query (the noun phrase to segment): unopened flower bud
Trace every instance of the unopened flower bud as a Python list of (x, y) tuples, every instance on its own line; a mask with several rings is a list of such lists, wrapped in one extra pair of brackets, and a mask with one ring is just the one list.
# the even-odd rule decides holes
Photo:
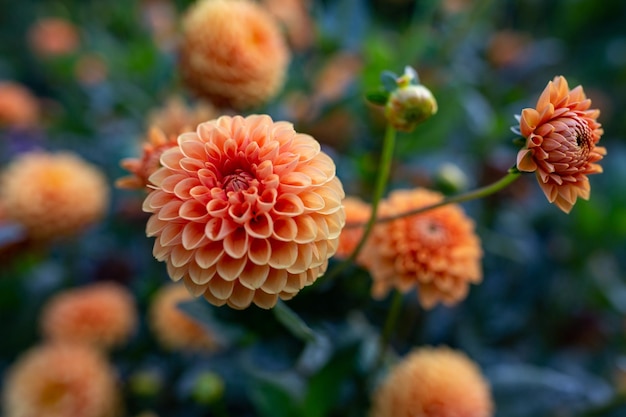
[(397, 130), (408, 132), (412, 131), (416, 126), (436, 113), (438, 109), (437, 103), (433, 95), (429, 89), (420, 84), (410, 84), (399, 87), (391, 93), (385, 108), (385, 115), (389, 123)]
[(224, 383), (222, 379), (218, 374), (211, 372), (203, 372), (197, 377), (192, 390), (192, 396), (199, 404), (210, 404), (221, 398), (224, 392)]
[(459, 192), (467, 189), (468, 183), (468, 179), (466, 175), (457, 165), (450, 163), (445, 163), (439, 167), (439, 168), (435, 174), (435, 181), (437, 188), (445, 194)]

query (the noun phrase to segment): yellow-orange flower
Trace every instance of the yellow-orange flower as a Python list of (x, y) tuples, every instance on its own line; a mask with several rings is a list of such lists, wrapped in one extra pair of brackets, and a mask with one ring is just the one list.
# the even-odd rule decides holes
[(6, 81), (0, 83), (0, 126), (25, 127), (33, 126), (39, 121), (40, 111), (38, 102), (34, 95), (26, 88), (19, 84), (12, 82)]
[(103, 217), (108, 203), (109, 192), (106, 179), (99, 169), (76, 155), (68, 152), (55, 154), (42, 152), (32, 152), (19, 155), (5, 170), (1, 178), (0, 195), (8, 218), (23, 225), (32, 239), (46, 239), (75, 234)]
[(217, 110), (211, 105), (204, 103), (200, 103), (195, 106), (187, 106), (178, 96), (169, 99), (165, 106), (152, 112), (148, 118), (149, 131), (146, 140), (143, 144), (141, 158), (128, 158), (121, 161), (121, 166), (133, 174), (115, 181), (118, 188), (133, 189), (140, 189), (148, 186), (148, 177), (161, 166), (159, 160), (162, 153), (166, 150), (177, 145), (177, 139), (180, 134), (194, 130), (197, 125), (205, 121), (213, 119), (217, 116)]
[(606, 149), (596, 145), (603, 133), (601, 126), (597, 121), (600, 111), (596, 109), (590, 109), (591, 101), (586, 96), (581, 85), (569, 90), (567, 81), (562, 75), (549, 82), (541, 95), (535, 108), (524, 109), (520, 118), (520, 133), (526, 140), (526, 146), (517, 154), (517, 167), (520, 171), (535, 172), (540, 186), (548, 200), (566, 213), (570, 212), (578, 197), (588, 199), (590, 195), (590, 187), (587, 175), (601, 173), (603, 168), (596, 163), (606, 154)]
[[(372, 295), (377, 298), (383, 298), (392, 287), (404, 292), (416, 286), (420, 303), (426, 308), (432, 308), (438, 301), (450, 306), (466, 297), (469, 283), (479, 283), (482, 278), (481, 258), (482, 252), (479, 237), (475, 234), (473, 221), (465, 215), (460, 206), (450, 204), (418, 214), (399, 218), (391, 221), (377, 224), (367, 242), (360, 256), (373, 278)], [(393, 191), (386, 200), (380, 202), (379, 217), (392, 216), (437, 203), (444, 198), (440, 193), (423, 189)]]
[(185, 301), (191, 301), (193, 297), (182, 284), (170, 284), (159, 289), (152, 301), (149, 314), (151, 329), (162, 346), (171, 350), (200, 350), (213, 351), (219, 348), (219, 340), (210, 329), (197, 322), (180, 310), (178, 304)]
[(180, 66), (184, 81), (192, 90), (219, 105), (224, 105), (239, 109), (260, 105), (275, 96), (282, 87), (289, 62), (290, 54), (278, 25), (271, 15), (258, 4), (248, 0), (199, 0), (187, 13), (183, 23), (183, 36), (180, 54)]
[(344, 199), (343, 203), (346, 219), (346, 226), (342, 231), (339, 238), (339, 242), (335, 256), (340, 259), (346, 258), (350, 256), (363, 236), (364, 230), (363, 225), (368, 221), (371, 214), (371, 206), (357, 197), (349, 196)]
[(334, 163), (320, 148), (319, 143), (310, 136), (295, 132), (291, 123), (274, 121), (267, 115), (253, 115), (245, 118), (224, 116), (199, 125), (196, 132), (179, 135), (178, 146), (167, 151), (161, 157), (162, 167), (149, 178), (155, 189), (144, 200), (144, 211), (152, 213), (147, 225), (147, 235), (156, 237), (153, 254), (159, 261), (166, 261), (170, 277), (175, 280), (183, 279), (189, 290), (195, 295), (203, 294), (208, 301), (216, 305), (226, 304), (241, 310), (253, 303), (264, 308), (271, 308), (279, 298), (289, 299), (305, 286), (314, 282), (326, 269), (329, 257), (335, 253), (345, 216), (341, 201), (344, 196), (342, 185), (336, 176)]
[(432, 417), (492, 417), (494, 408), (490, 388), (477, 365), (463, 353), (444, 347), (433, 348), (427, 347), (413, 350), (393, 368), (374, 394), (370, 417), (397, 417), (401, 416)]
[(44, 336), (50, 340), (77, 343), (84, 343), (98, 348), (107, 349), (121, 345), (127, 341), (134, 330), (137, 323), (135, 302), (132, 294), (123, 286), (110, 282), (103, 282), (64, 291), (54, 296), (44, 308), (41, 317), (41, 327)]
[(83, 345), (61, 344), (47, 344), (33, 348), (22, 355), (8, 372), (4, 382), (3, 397), (4, 417), (44, 416), (49, 417), (111, 417), (118, 414), (119, 404), (119, 394), (116, 384), (116, 376), (111, 366), (98, 352)]
[(30, 44), (35, 53), (41, 56), (53, 56), (69, 54), (73, 52), (78, 48), (80, 40), (78, 30), (75, 25), (65, 19), (49, 17), (43, 18), (37, 21), (30, 27), (28, 35)]

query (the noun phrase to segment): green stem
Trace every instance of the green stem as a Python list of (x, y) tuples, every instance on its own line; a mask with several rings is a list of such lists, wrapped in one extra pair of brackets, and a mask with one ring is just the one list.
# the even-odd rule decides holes
[(375, 363), (375, 369), (378, 369), (382, 365), (386, 351), (399, 315), (404, 294), (397, 290), (394, 290), (391, 306), (387, 314), (387, 317), (379, 341), (378, 357)]

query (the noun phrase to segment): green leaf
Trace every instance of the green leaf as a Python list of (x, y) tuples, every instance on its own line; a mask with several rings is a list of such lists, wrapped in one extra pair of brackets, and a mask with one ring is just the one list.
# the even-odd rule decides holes
[(280, 299), (272, 311), (277, 319), (277, 320), (285, 326), (292, 334), (292, 335), (301, 340), (307, 342), (314, 342), (316, 338), (315, 332), (292, 310)]
[(367, 92), (365, 96), (367, 101), (368, 101), (373, 104), (382, 106), (386, 105), (387, 102), (389, 97), (389, 93), (382, 89), (378, 89), (380, 90), (375, 90)]
[(294, 396), (290, 392), (279, 384), (263, 379), (258, 379), (254, 384), (250, 393), (250, 398), (260, 416), (265, 417), (291, 417), (302, 416), (298, 411)]

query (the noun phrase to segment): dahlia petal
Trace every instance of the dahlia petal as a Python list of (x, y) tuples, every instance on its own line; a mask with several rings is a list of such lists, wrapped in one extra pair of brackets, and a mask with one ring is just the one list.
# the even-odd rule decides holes
[(182, 231), (182, 239), (181, 243), (185, 249), (190, 250), (198, 248), (198, 247), (207, 243), (207, 239), (204, 232), (205, 228), (202, 223), (190, 222), (185, 225)]
[(183, 280), (185, 286), (189, 292), (191, 294), (195, 297), (198, 297), (203, 294), (208, 286), (208, 284), (204, 284), (200, 285), (195, 283), (192, 281), (187, 277)]
[(345, 218), (342, 211), (339, 211), (342, 215), (336, 216), (337, 215), (328, 216), (323, 220), (327, 223), (327, 227), (330, 233), (326, 237), (326, 239), (337, 239), (339, 236), (345, 223)]
[(318, 228), (317, 223), (314, 218), (308, 215), (302, 215), (293, 218), (297, 225), (297, 236), (293, 239), (295, 242), (300, 244), (312, 242), (317, 239), (318, 233)]
[(179, 162), (180, 168), (189, 173), (194, 173), (205, 167), (202, 161), (197, 159), (184, 157)]
[(313, 244), (306, 244), (302, 245), (297, 245), (298, 255), (294, 264), (290, 266), (287, 270), (290, 273), (301, 273), (312, 267), (318, 266), (313, 261)]
[(251, 261), (258, 265), (263, 265), (268, 264), (272, 251), (272, 247), (267, 239), (252, 239), (250, 245), (248, 256)]
[(267, 212), (271, 210), (274, 206), (276, 202), (277, 196), (277, 190), (269, 188), (270, 189), (265, 189), (262, 193), (258, 198), (256, 203), (256, 207), (257, 211), (263, 212)]
[(167, 150), (161, 155), (160, 160), (161, 165), (175, 171), (180, 169), (180, 160), (185, 157), (178, 148), (174, 147)]
[(163, 246), (159, 243), (159, 239), (156, 239), (153, 246), (153, 256), (159, 261), (163, 261), (167, 259), (165, 258), (168, 258), (172, 248)]
[(270, 257), (268, 264), (272, 267), (282, 269), (291, 267), (296, 261), (298, 254), (297, 244), (293, 242), (284, 242), (276, 240), (272, 240), (271, 245), (272, 249)]
[(194, 256), (194, 251), (187, 250), (181, 245), (179, 246), (173, 246), (170, 257), (170, 262), (176, 267), (181, 267), (188, 263), (190, 259)]
[(520, 171), (531, 172), (535, 171), (538, 167), (532, 157), (532, 152), (527, 149), (523, 149), (518, 152), (517, 157), (517, 167)]
[(226, 236), (224, 240), (223, 246), (226, 253), (233, 258), (241, 258), (247, 254), (250, 246), (248, 235), (244, 229), (238, 228), (232, 233)]
[(185, 201), (180, 207), (179, 210), (179, 215), (181, 218), (189, 221), (198, 222), (204, 221), (208, 217), (208, 213), (205, 205), (194, 199)]
[(297, 235), (298, 231), (297, 224), (293, 218), (286, 217), (275, 220), (273, 230), (272, 237), (278, 240), (285, 241), (293, 241)]
[(521, 132), (524, 137), (528, 137), (532, 133), (533, 133), (538, 124), (540, 120), (540, 116), (537, 110), (528, 108), (522, 110), (520, 128)]
[(218, 218), (212, 218), (206, 223), (205, 230), (205, 234), (210, 240), (215, 241), (223, 240), (227, 235), (231, 233), (238, 228), (238, 225), (228, 219)]
[(268, 213), (259, 213), (257, 216), (251, 219), (247, 222), (244, 225), (246, 231), (252, 238), (259, 239), (265, 239), (271, 236), (273, 231), (273, 221)]
[(239, 277), (247, 262), (247, 258), (244, 257), (239, 259), (233, 258), (227, 255), (223, 255), (217, 263), (217, 272), (220, 277), (228, 281), (232, 281), (237, 279)]
[(168, 274), (168, 275), (171, 279), (172, 280), (176, 282), (183, 278), (186, 272), (186, 268), (182, 268), (173, 266), (171, 263), (167, 263), (167, 267), (166, 267)]
[(299, 197), (303, 204), (306, 211), (316, 211), (320, 210), (324, 208), (326, 203), (323, 197), (316, 192), (312, 191), (306, 191), (308, 192), (300, 193)]
[[(189, 177), (185, 174), (176, 173), (176, 174), (170, 173), (167, 177), (162, 180), (159, 185), (160, 189), (167, 193), (172, 194), (177, 184), (182, 181)], [(157, 173), (162, 170), (157, 170), (156, 173)], [(167, 172), (167, 169), (163, 171), (163, 172)]]
[(304, 173), (296, 172), (291, 172), (280, 176), (280, 190), (285, 193), (298, 193), (307, 188), (311, 186), (313, 180)]
[(321, 239), (319, 238), (325, 239), (330, 235), (330, 231), (328, 227), (328, 223), (325, 221), (325, 217), (324, 216), (317, 213), (316, 213), (311, 215), (311, 216), (314, 220), (316, 222), (317, 234), (316, 240)]
[(287, 282), (288, 272), (283, 269), (268, 269), (268, 273), (266, 278), (264, 282), (260, 288), (265, 292), (271, 294), (277, 294), (281, 292), (284, 288)]
[(228, 305), (236, 309), (244, 309), (248, 307), (251, 303), (254, 297), (255, 291), (247, 288), (240, 284), (236, 283), (234, 287), (231, 295), (228, 300)]
[[(222, 306), (226, 304), (226, 299), (221, 299), (216, 297), (209, 291), (204, 291), (203, 296), (207, 301), (213, 305), (218, 307)], [(215, 281), (216, 280), (212, 280), (211, 282)]]
[(305, 272), (295, 274), (287, 273), (287, 280), (283, 289), (283, 291), (290, 292), (295, 292), (299, 291), (304, 287), (307, 282), (306, 272)]
[(544, 194), (550, 203), (554, 202), (558, 196), (558, 189), (555, 185), (550, 183), (540, 182), (540, 187), (544, 193)]
[(342, 205), (343, 196), (339, 194), (329, 187), (324, 187), (317, 190), (318, 194), (324, 199), (325, 203), (325, 208), (317, 212), (320, 214), (331, 214), (341, 209)]
[(173, 223), (169, 223), (163, 230), (158, 240), (163, 247), (167, 246), (180, 245), (182, 242), (182, 234), (184, 226), (183, 224)]
[(269, 273), (270, 269), (268, 265), (257, 265), (251, 262), (248, 262), (239, 277), (239, 282), (244, 286), (250, 289), (256, 290), (261, 287), (264, 283)]
[(157, 209), (161, 208), (171, 201), (171, 195), (159, 190), (156, 190), (149, 193), (146, 197), (143, 203), (142, 208), (144, 212), (153, 212)]
[(206, 209), (209, 215), (213, 217), (223, 217), (227, 215), (229, 206), (228, 202), (220, 199), (212, 199), (206, 204)]
[(261, 290), (257, 290), (254, 294), (253, 301), (258, 307), (265, 309), (270, 309), (276, 305), (278, 299), (278, 295), (274, 294), (269, 294)]
[(161, 232), (169, 223), (160, 220), (155, 216), (150, 216), (147, 222), (146, 229), (146, 233), (147, 237), (151, 237), (155, 236)]
[(188, 273), (189, 277), (195, 284), (202, 285), (207, 284), (215, 276), (216, 272), (216, 268), (212, 267), (208, 269), (201, 268), (197, 263), (191, 261), (189, 264)]
[(204, 144), (198, 140), (196, 133), (188, 133), (179, 136), (178, 141), (181, 153), (186, 157), (191, 159), (195, 159), (202, 162), (206, 157), (206, 153)]
[(310, 180), (312, 185), (319, 185), (328, 182), (329, 177), (323, 170), (311, 165), (306, 165), (308, 166), (303, 166), (298, 169), (298, 173), (307, 176)]
[(191, 177), (185, 179), (181, 181), (175, 186), (173, 191), (176, 196), (182, 200), (186, 200), (191, 198), (190, 190), (199, 184), (199, 179)]
[(160, 187), (161, 183), (167, 178), (171, 175), (171, 170), (165, 167), (161, 167), (152, 173), (148, 178), (148, 183), (152, 184), (158, 187)]
[(304, 211), (304, 205), (301, 199), (295, 194), (290, 193), (286, 193), (279, 196), (274, 206), (273, 211), (277, 216), (296, 216), (301, 215)]
[(236, 283), (235, 281), (228, 281), (223, 279), (218, 275), (213, 278), (208, 284), (208, 289), (211, 294), (215, 297), (221, 300), (226, 300), (231, 296)]
[(224, 253), (224, 249), (223, 244), (220, 240), (216, 242), (210, 242), (200, 247), (195, 250), (195, 260), (201, 268), (207, 269), (216, 264), (220, 259)]

